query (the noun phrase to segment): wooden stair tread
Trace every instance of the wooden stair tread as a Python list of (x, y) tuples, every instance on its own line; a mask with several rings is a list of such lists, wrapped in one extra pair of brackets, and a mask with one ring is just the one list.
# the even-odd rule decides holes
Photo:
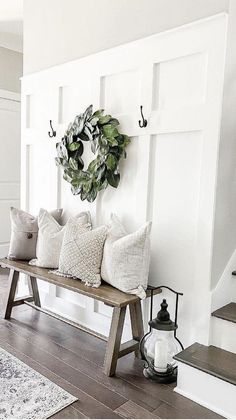
[(236, 354), (229, 352), (217, 347), (211, 345), (209, 346), (202, 345), (198, 343), (195, 343), (175, 356), (176, 360), (200, 370), (234, 385), (236, 385)]
[(212, 316), (225, 320), (236, 323), (236, 303), (234, 302), (232, 302), (218, 309), (212, 313)]
[[(50, 283), (84, 295), (89, 297), (103, 302), (108, 305), (116, 307), (123, 307), (136, 302), (139, 301), (139, 297), (135, 295), (125, 293), (104, 282), (103, 282), (101, 286), (97, 288), (86, 286), (83, 282), (78, 279), (63, 277), (59, 276), (55, 274), (51, 273), (49, 269), (41, 268), (34, 266), (29, 265), (28, 262), (22, 261), (15, 261), (5, 258), (0, 260), (0, 267), (12, 269), (30, 276), (32, 276)], [(161, 289), (157, 289), (152, 293), (156, 294), (161, 293)], [(147, 298), (151, 294), (148, 289), (146, 292)]]

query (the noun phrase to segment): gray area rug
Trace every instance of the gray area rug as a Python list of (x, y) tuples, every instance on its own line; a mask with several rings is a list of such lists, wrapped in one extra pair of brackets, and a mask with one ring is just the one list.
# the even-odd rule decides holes
[(76, 398), (22, 362), (6, 351), (0, 348), (0, 419), (46, 419), (74, 402)]

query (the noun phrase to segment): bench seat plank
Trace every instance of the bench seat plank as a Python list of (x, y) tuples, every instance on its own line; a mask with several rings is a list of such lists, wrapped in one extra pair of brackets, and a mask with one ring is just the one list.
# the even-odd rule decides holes
[[(75, 279), (65, 277), (61, 277), (49, 272), (49, 270), (47, 269), (29, 265), (26, 261), (15, 261), (5, 258), (0, 260), (0, 266), (4, 268), (8, 268), (25, 274), (38, 279), (46, 281), (55, 285), (87, 296), (103, 302), (108, 305), (116, 307), (123, 307), (136, 302), (140, 300), (137, 296), (124, 293), (113, 287), (108, 284), (104, 283), (98, 288), (95, 288), (87, 286), (82, 281)], [(154, 293), (161, 293), (158, 290)], [(149, 296), (149, 293), (146, 294)]]

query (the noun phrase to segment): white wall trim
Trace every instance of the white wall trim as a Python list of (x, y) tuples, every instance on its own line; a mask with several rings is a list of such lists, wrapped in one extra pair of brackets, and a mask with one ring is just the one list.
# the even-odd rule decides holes
[(16, 92), (8, 91), (9, 90), (0, 89), (0, 98), (14, 101), (19, 102), (21, 101), (21, 94)]

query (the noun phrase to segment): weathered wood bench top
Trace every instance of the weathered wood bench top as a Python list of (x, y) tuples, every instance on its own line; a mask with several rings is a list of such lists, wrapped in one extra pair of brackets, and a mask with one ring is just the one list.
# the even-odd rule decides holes
[[(9, 288), (7, 297), (6, 308), (4, 312), (4, 319), (10, 319), (13, 307), (34, 302), (34, 307), (45, 312), (41, 305), (40, 294), (38, 289), (37, 280), (38, 279), (51, 283), (55, 285), (103, 302), (105, 304), (112, 306), (112, 317), (109, 336), (108, 338), (104, 363), (104, 371), (106, 375), (111, 376), (115, 374), (117, 362), (118, 359), (132, 352), (139, 357), (139, 343), (144, 333), (143, 324), (141, 302), (137, 296), (124, 293), (105, 283), (98, 288), (94, 288), (87, 286), (80, 280), (58, 276), (52, 273), (47, 269), (29, 265), (28, 262), (20, 261), (14, 261), (6, 258), (0, 260), (0, 267), (10, 269), (9, 276)], [(22, 298), (16, 298), (16, 291), (20, 273), (27, 275), (29, 280), (30, 295)], [(131, 340), (121, 344), (121, 339), (123, 330), (126, 311), (127, 306), (129, 308), (132, 334)], [(155, 289), (152, 294), (161, 293), (161, 289)], [(147, 290), (147, 297), (151, 295), (151, 291)], [(56, 315), (45, 311), (50, 315), (54, 316)], [(89, 333), (93, 333), (90, 329)]]
[[(75, 279), (66, 277), (62, 277), (49, 272), (49, 269), (41, 268), (34, 266), (29, 265), (27, 262), (23, 261), (10, 260), (6, 258), (0, 260), (0, 266), (4, 268), (14, 269), (14, 270), (36, 278), (42, 280), (46, 281), (55, 285), (87, 296), (103, 302), (108, 305), (118, 307), (122, 307), (136, 302), (140, 299), (137, 296), (128, 294), (121, 291), (108, 284), (104, 283), (98, 288), (95, 288), (87, 286), (82, 281)], [(160, 290), (155, 290), (154, 294), (160, 293)], [(150, 296), (150, 292), (147, 290), (147, 296)]]

